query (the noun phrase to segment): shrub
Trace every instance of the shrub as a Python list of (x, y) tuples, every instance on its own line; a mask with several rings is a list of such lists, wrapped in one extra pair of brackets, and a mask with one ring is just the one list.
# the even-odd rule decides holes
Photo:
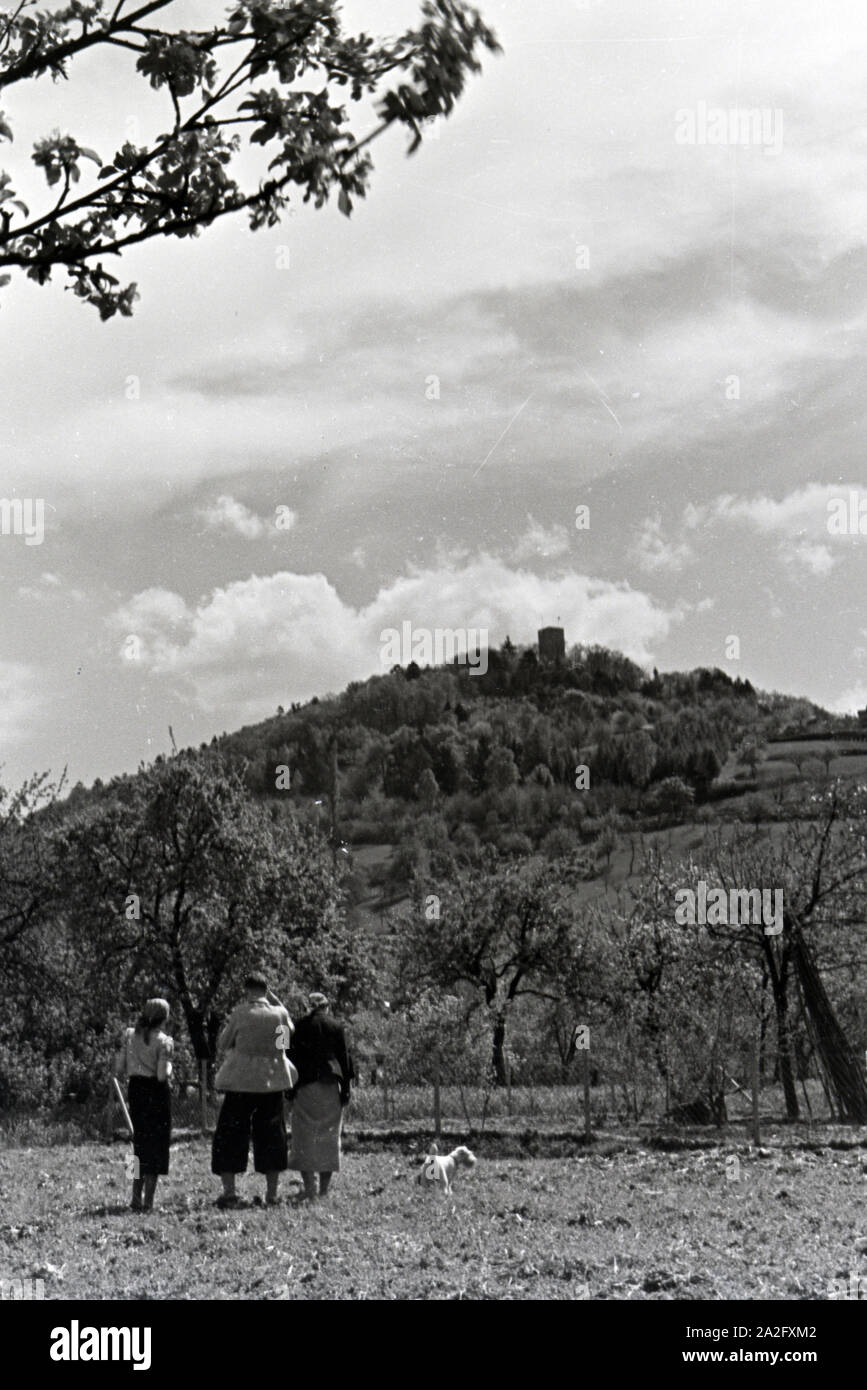
[(576, 845), (576, 836), (574, 832), (561, 827), (557, 827), (551, 830), (542, 840), (540, 846), (541, 851), (547, 858), (552, 860), (562, 858), (574, 852)]
[(532, 854), (533, 846), (528, 836), (519, 832), (507, 832), (497, 840), (497, 849), (503, 854), (512, 857), (523, 857)]

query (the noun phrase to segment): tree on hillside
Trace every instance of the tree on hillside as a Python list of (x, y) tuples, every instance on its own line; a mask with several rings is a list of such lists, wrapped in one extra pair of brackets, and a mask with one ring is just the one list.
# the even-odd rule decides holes
[(673, 1102), (696, 1106), (718, 1124), (726, 1117), (720, 1076), (735, 1049), (738, 1019), (735, 1004), (746, 972), (744, 959), (726, 952), (701, 926), (680, 926), (674, 919), (667, 893), (660, 891), (660, 882), (645, 878), (637, 897), (626, 891), (614, 904), (593, 904), (590, 917), (599, 917), (609, 955), (603, 980), (607, 980), (609, 1014), (621, 1046), (619, 1069), (623, 1083), (630, 1068), (633, 1075), (631, 1109), (636, 1118), (640, 1109), (637, 1098), (642, 1056), (652, 1062), (665, 1084), (668, 1110)]
[[(102, 318), (131, 314), (137, 286), (120, 287), (102, 260), (155, 237), (189, 237), (226, 215), (245, 212), (252, 230), (276, 225), (294, 190), (320, 208), (336, 191), (339, 209), (348, 217), (355, 198), (365, 196), (372, 170), (368, 145), (392, 124), (405, 126), (411, 135), (410, 153), (419, 146), (425, 121), (450, 114), (470, 74), (480, 71), (480, 50), (498, 51), (497, 41), (476, 10), (459, 0), (422, 0), (420, 25), (387, 42), (343, 33), (337, 0), (236, 0), (222, 21), (198, 32), (168, 23), (175, 0), (74, 0), (53, 12), (37, 9), (37, 0), (19, 0), (0, 17), (0, 99), (9, 94), (6, 112), (0, 109), (0, 140), (13, 141), (15, 115), (9, 113), (17, 85), (42, 77), (67, 78), (76, 58), (100, 50), (165, 94), (167, 128), (141, 141), (136, 132), (106, 159), (70, 132), (55, 130), (36, 142), (30, 158), (44, 174), (49, 193), (44, 206), (33, 214), (18, 194), (8, 171), (0, 171), (0, 269), (19, 267), (40, 285), (50, 280), (53, 267), (64, 267), (76, 295), (96, 306)], [(264, 151), (257, 179), (242, 182), (232, 171), (242, 147), (242, 126), (247, 128), (249, 146)], [(341, 95), (356, 103), (374, 97), (377, 121), (364, 135), (355, 130)]]
[(639, 730), (628, 735), (623, 741), (622, 754), (624, 769), (630, 782), (640, 788), (644, 788), (650, 780), (656, 760), (657, 752), (655, 743), (646, 731)]
[(404, 725), (391, 739), (383, 779), (383, 788), (387, 796), (409, 800), (414, 797), (423, 772), (431, 766), (431, 759), (426, 749), (424, 739)]
[(661, 817), (679, 821), (685, 817), (693, 805), (694, 793), (691, 787), (678, 777), (667, 777), (653, 787), (647, 801), (648, 810), (658, 813)]
[[(509, 1012), (523, 995), (552, 1000), (563, 998), (563, 981), (571, 976), (571, 964), (580, 943), (572, 893), (586, 866), (578, 861), (536, 864), (504, 862), (490, 849), (478, 866), (454, 869), (447, 879), (416, 880), (414, 909), (402, 935), (406, 977), (448, 988), (464, 985), (478, 992), (491, 1017), (492, 1066), (499, 1085), (506, 1085), (506, 1042)], [(426, 913), (432, 894), (438, 901), (435, 918)]]
[(672, 903), (674, 893), (704, 878), (709, 885), (720, 885), (729, 895), (759, 889), (782, 893), (782, 931), (768, 933), (763, 922), (709, 926), (708, 934), (759, 961), (771, 991), (776, 1022), (780, 1072), (789, 1120), (799, 1118), (794, 1061), (794, 991), (800, 991), (806, 1020), (825, 1079), (841, 1119), (867, 1124), (867, 1088), (859, 1055), (841, 1021), (839, 1003), (842, 982), (862, 980), (867, 961), (864, 933), (864, 904), (867, 899), (867, 788), (830, 788), (812, 793), (809, 818), (785, 824), (779, 839), (758, 841), (753, 833), (737, 827), (718, 827), (698, 864), (664, 866), (659, 861), (651, 873)]
[(766, 753), (760, 741), (755, 737), (751, 735), (746, 737), (737, 749), (736, 755), (740, 764), (749, 768), (752, 777), (756, 778), (758, 766), (766, 759)]
[[(700, 862), (665, 861), (657, 852), (648, 857), (646, 881), (640, 886), (639, 899), (654, 903), (657, 911), (673, 918), (677, 891), (695, 888), (703, 880), (709, 890), (720, 888), (728, 895), (733, 891), (774, 891), (781, 888), (779, 866), (773, 861), (773, 849), (764, 842), (757, 845), (755, 837), (733, 827), (719, 826), (704, 847)], [(728, 950), (760, 965), (765, 988), (770, 988), (776, 1027), (779, 1074), (789, 1120), (800, 1117), (794, 1065), (792, 943), (789, 934), (766, 934), (762, 920), (737, 923), (727, 921), (702, 928), (715, 950), (720, 943)]]
[(5, 978), (5, 971), (19, 945), (24, 945), (28, 933), (42, 918), (56, 895), (49, 867), (48, 831), (50, 826), (46, 813), (55, 803), (63, 785), (51, 782), (47, 774), (36, 774), (14, 792), (0, 787), (0, 978)]
[(487, 788), (496, 793), (504, 793), (516, 786), (519, 780), (519, 772), (511, 749), (503, 747), (496, 747), (491, 753), (487, 760), (485, 768), (485, 783)]
[(865, 904), (867, 900), (867, 787), (844, 791), (835, 786), (814, 795), (813, 802), (818, 818), (806, 824), (798, 822), (791, 829), (790, 861), (796, 866), (802, 865), (800, 891), (785, 914), (784, 929), (792, 938), (794, 965), (816, 1048), (839, 1108), (840, 1119), (867, 1124), (867, 1085), (859, 1055), (842, 1026), (827, 986), (828, 969), (841, 967), (863, 983), (867, 962), (865, 942)]
[(134, 782), (58, 831), (56, 872), (66, 885), (69, 928), (84, 944), (83, 956), (105, 996), (106, 1011), (113, 999), (133, 1004), (158, 981), (165, 981), (182, 1012), (196, 1055), (208, 1056), (206, 1029), (209, 1013), (229, 1007), (246, 969), (263, 963), (278, 978), (332, 975), (332, 983), (345, 984), (353, 968), (351, 944), (341, 932), (334, 878), (325, 855), (318, 853), (314, 829), (271, 815), (266, 807), (249, 799), (240, 773), (227, 768), (219, 759), (181, 755), (145, 770)]
[(722, 763), (714, 748), (704, 743), (689, 754), (686, 764), (685, 771), (698, 799), (702, 800), (706, 799), (711, 785), (721, 770)]
[(773, 820), (774, 812), (773, 804), (767, 796), (761, 793), (750, 793), (744, 800), (742, 815), (744, 821), (751, 823), (757, 835), (761, 823)]
[(423, 770), (416, 785), (416, 798), (424, 810), (429, 813), (434, 810), (440, 798), (439, 786), (432, 770), (428, 767)]
[(598, 854), (604, 856), (606, 863), (606, 874), (610, 874), (611, 856), (619, 846), (619, 836), (622, 825), (621, 818), (613, 811), (609, 810), (600, 818), (597, 838), (594, 844), (594, 848)]
[(56, 813), (56, 798), (62, 786), (51, 782), (47, 774), (36, 774), (13, 792), (0, 787), (0, 995), (4, 1002), (0, 1017), (0, 1107), (7, 1108), (18, 1101), (44, 1103), (61, 1095), (67, 1079), (57, 1075), (55, 1089), (49, 1090), (50, 1068), (44, 1050), (63, 1047), (56, 1013), (57, 1001), (63, 998), (62, 962), (46, 927), (63, 901), (64, 891), (52, 871), (51, 835)]

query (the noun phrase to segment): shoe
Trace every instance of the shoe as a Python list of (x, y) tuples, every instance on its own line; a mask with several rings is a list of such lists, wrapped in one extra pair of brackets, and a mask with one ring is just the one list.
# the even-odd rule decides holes
[(236, 1194), (227, 1194), (223, 1193), (217, 1200), (215, 1205), (221, 1209), (231, 1209), (239, 1207), (243, 1204), (241, 1200)]

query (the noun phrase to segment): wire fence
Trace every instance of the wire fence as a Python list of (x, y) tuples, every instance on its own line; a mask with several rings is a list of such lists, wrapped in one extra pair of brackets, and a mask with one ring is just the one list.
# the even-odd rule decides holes
[[(571, 1130), (604, 1129), (628, 1124), (662, 1122), (673, 1115), (681, 1123), (715, 1124), (713, 1116), (690, 1116), (671, 1111), (662, 1088), (641, 1097), (638, 1106), (631, 1095), (604, 1080), (586, 1090), (580, 1080), (575, 1084), (489, 1087), (444, 1085), (437, 1092), (432, 1085), (356, 1085), (347, 1117), (349, 1125), (364, 1128), (405, 1127), (423, 1131), (478, 1132), (488, 1127), (554, 1127)], [(216, 1125), (222, 1097), (206, 1089), (203, 1105), (201, 1087), (188, 1083), (172, 1091), (173, 1130), (211, 1134)], [(826, 1124), (833, 1118), (818, 1081), (810, 1080), (802, 1087), (802, 1118), (805, 1124)], [(758, 1091), (762, 1122), (784, 1118), (782, 1087), (770, 1081)], [(726, 1096), (724, 1123), (748, 1123), (752, 1114), (752, 1095), (744, 1090)], [(109, 1135), (124, 1125), (119, 1105), (113, 1099), (108, 1106), (106, 1128)]]

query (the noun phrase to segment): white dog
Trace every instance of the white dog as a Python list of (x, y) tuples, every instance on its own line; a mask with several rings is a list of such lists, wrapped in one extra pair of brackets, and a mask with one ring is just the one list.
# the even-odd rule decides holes
[(460, 1146), (446, 1156), (439, 1156), (435, 1144), (431, 1152), (425, 1157), (417, 1178), (418, 1183), (428, 1188), (438, 1187), (447, 1195), (451, 1194), (453, 1181), (460, 1166), (471, 1168), (476, 1164), (476, 1157), (464, 1146)]

